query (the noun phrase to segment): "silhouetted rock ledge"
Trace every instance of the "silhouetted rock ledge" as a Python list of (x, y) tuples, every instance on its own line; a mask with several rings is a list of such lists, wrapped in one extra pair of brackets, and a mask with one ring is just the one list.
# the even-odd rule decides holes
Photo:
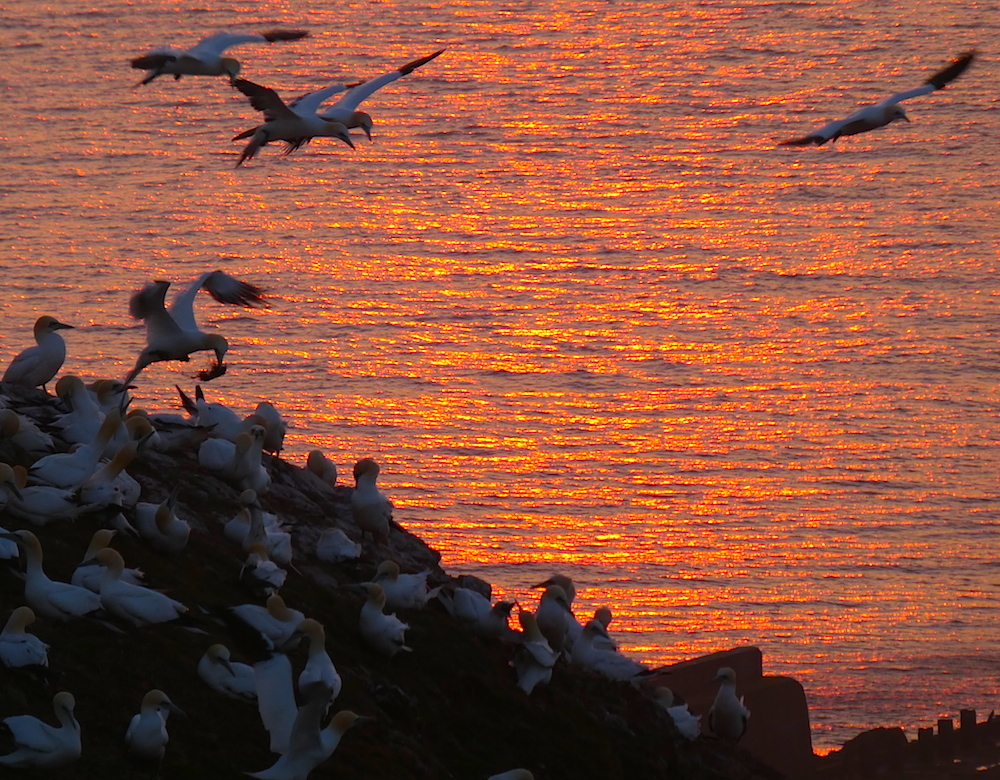
[[(296, 550), (293, 568), (280, 592), (288, 604), (325, 625), (328, 651), (345, 683), (334, 709), (349, 709), (375, 719), (348, 732), (332, 758), (312, 772), (311, 778), (363, 778), (480, 780), (515, 767), (529, 768), (539, 780), (573, 778), (765, 780), (803, 775), (800, 762), (812, 757), (804, 697), (795, 681), (762, 676), (759, 650), (745, 648), (675, 666), (658, 679), (686, 697), (695, 713), (706, 713), (717, 686), (711, 679), (721, 664), (735, 666), (752, 715), (744, 745), (736, 749), (708, 736), (691, 742), (679, 736), (671, 720), (642, 692), (625, 683), (613, 683), (559, 663), (550, 682), (527, 696), (515, 686), (510, 645), (465, 634), (434, 600), (425, 610), (399, 613), (410, 625), (406, 643), (414, 649), (386, 661), (365, 648), (357, 626), (363, 595), (345, 586), (370, 579), (380, 561), (392, 557), (405, 572), (432, 568), (434, 584), (455, 582), (439, 565), (440, 554), (395, 524), (387, 547), (365, 539), (362, 558), (341, 564), (322, 563), (312, 553), (320, 531), (333, 525), (362, 540), (349, 512), (350, 487), (331, 488), (291, 462), (264, 456), (274, 484), (261, 502), (292, 530)], [(238, 512), (238, 491), (199, 466), (194, 452), (171, 456), (147, 449), (127, 470), (142, 485), (142, 502), (159, 502), (179, 485), (178, 513), (195, 527), (185, 551), (173, 555), (156, 552), (141, 540), (119, 533), (113, 543), (130, 566), (144, 569), (150, 586), (164, 590), (191, 609), (183, 621), (135, 629), (110, 619), (82, 619), (62, 624), (40, 619), (29, 629), (51, 646), (48, 676), (0, 668), (0, 718), (29, 713), (53, 724), (51, 698), (60, 689), (74, 694), (84, 750), (78, 762), (55, 770), (0, 770), (3, 777), (94, 778), (153, 777), (157, 772), (131, 766), (122, 743), (125, 730), (146, 691), (159, 687), (187, 714), (169, 718), (170, 739), (159, 777), (189, 780), (237, 778), (270, 766), (274, 760), (256, 707), (225, 698), (208, 688), (196, 674), (197, 662), (210, 644), (221, 641), (231, 648), (234, 660), (247, 661), (237, 638), (218, 616), (224, 607), (261, 600), (238, 579), (245, 554), (222, 535), (222, 524)], [(3, 517), (7, 530), (29, 527), (42, 541), (46, 574), (67, 582), (100, 522), (98, 517), (34, 527)], [(39, 391), (25, 392), (2, 386), (10, 406), (45, 424), (57, 410), (58, 400)], [(23, 587), (17, 566), (0, 570), (0, 621), (23, 602)], [(9, 442), (0, 442), (0, 459), (14, 463), (24, 458)], [(306, 656), (301, 648), (291, 655), (297, 673)], [(10, 751), (9, 735), (0, 735), (0, 754)]]

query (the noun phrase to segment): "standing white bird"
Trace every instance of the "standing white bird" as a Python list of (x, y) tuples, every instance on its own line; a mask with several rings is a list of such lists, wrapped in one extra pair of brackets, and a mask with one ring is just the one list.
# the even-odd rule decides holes
[(835, 141), (840, 137), (854, 135), (883, 127), (898, 119), (910, 122), (905, 112), (898, 104), (905, 100), (943, 89), (947, 84), (956, 79), (966, 70), (975, 57), (976, 51), (969, 51), (929, 78), (920, 86), (890, 96), (879, 102), (859, 109), (844, 119), (834, 121), (804, 136), (782, 141), (778, 145), (787, 146), (822, 145), (829, 141)]
[(161, 762), (169, 739), (166, 724), (169, 713), (184, 714), (169, 698), (164, 692), (154, 688), (145, 694), (141, 703), (140, 712), (132, 717), (125, 734), (125, 741), (129, 755), (135, 758)]
[(253, 589), (261, 591), (268, 596), (278, 592), (286, 580), (287, 574), (278, 564), (271, 560), (266, 546), (261, 543), (253, 543), (247, 549), (248, 554), (240, 572), (240, 578)]
[(410, 651), (413, 649), (405, 645), (405, 632), (410, 626), (401, 621), (393, 614), (384, 614), (386, 599), (381, 586), (369, 582), (366, 586), (368, 597), (360, 612), (360, 630), (363, 638), (370, 648), (381, 654), (391, 658), (401, 650)]
[(74, 716), (75, 700), (71, 694), (63, 691), (56, 694), (53, 699), (53, 709), (61, 727), (53, 727), (32, 716), (22, 715), (5, 718), (3, 722), (11, 733), (16, 748), (13, 752), (0, 756), (0, 766), (19, 768), (53, 768), (63, 766), (79, 759), (82, 750), (80, 725)]
[(307, 661), (297, 680), (297, 686), (300, 693), (304, 693), (308, 687), (317, 682), (323, 684), (330, 692), (329, 702), (332, 703), (339, 695), (342, 689), (342, 680), (335, 668), (326, 649), (325, 640), (325, 631), (323, 625), (311, 618), (305, 618), (295, 631), (305, 637), (308, 643), (308, 656)]
[(158, 591), (149, 588), (132, 585), (123, 580), (124, 560), (118, 552), (111, 548), (105, 548), (97, 552), (95, 560), (106, 568), (100, 584), (100, 601), (108, 611), (130, 622), (136, 627), (173, 621), (189, 610), (187, 607)]
[(258, 33), (236, 32), (219, 32), (200, 41), (193, 47), (187, 50), (180, 50), (168, 47), (161, 47), (131, 60), (131, 68), (148, 71), (138, 86), (145, 85), (161, 75), (172, 75), (178, 80), (184, 75), (196, 75), (211, 76), (228, 75), (232, 83), (241, 68), (240, 62), (234, 58), (221, 56), (230, 47), (245, 43), (288, 41), (297, 40), (307, 36), (309, 31), (273, 29)]
[[(332, 106), (319, 113), (320, 118), (338, 122), (349, 128), (361, 128), (371, 142), (372, 119), (369, 114), (357, 110), (360, 105), (376, 91), (412, 72), (417, 68), (433, 60), (446, 50), (441, 49), (367, 81), (346, 85), (331, 85), (293, 100), (288, 107), (297, 113), (301, 111), (315, 113), (322, 102), (346, 89), (346, 94)], [(308, 141), (307, 137), (295, 139), (287, 139), (292, 151)], [(236, 136), (234, 140), (252, 136), (260, 128), (252, 128)]]
[(57, 417), (53, 423), (54, 427), (59, 429), (59, 437), (70, 444), (85, 444), (93, 440), (100, 428), (105, 416), (81, 379), (74, 374), (65, 374), (55, 384), (56, 393), (70, 411)]
[(521, 609), (519, 613), (519, 621), (523, 631), (520, 644), (515, 648), (514, 658), (511, 664), (515, 669), (518, 687), (529, 696), (537, 685), (547, 683), (551, 680), (552, 670), (560, 654), (551, 647), (539, 629), (533, 613)]
[(604, 644), (608, 639), (607, 631), (601, 621), (592, 618), (583, 628), (580, 635), (571, 647), (571, 663), (615, 681), (625, 681), (638, 682), (651, 671), (648, 667), (613, 649), (607, 648)]
[(265, 435), (263, 441), (263, 450), (279, 457), (287, 431), (287, 424), (279, 412), (270, 401), (261, 401), (255, 409), (254, 414), (260, 418), (265, 430)]
[(228, 646), (216, 644), (208, 648), (198, 662), (198, 674), (208, 687), (232, 699), (252, 704), (257, 702), (257, 686), (254, 680), (252, 667), (231, 660)]
[(571, 610), (570, 601), (563, 587), (554, 584), (546, 587), (540, 600), (535, 616), (538, 628), (552, 649), (558, 653), (564, 650), (570, 651), (572, 647), (570, 636), (570, 624), (576, 622)]
[(26, 562), (25, 599), (34, 612), (41, 617), (60, 622), (76, 617), (81, 617), (101, 608), (101, 601), (98, 595), (86, 589), (66, 583), (50, 580), (43, 570), (43, 561), (42, 548), (38, 539), (32, 532), (25, 530), (17, 530), (8, 535), (18, 541)]
[(21, 668), (33, 666), (48, 667), (47, 653), (49, 646), (36, 636), (27, 632), (25, 628), (35, 621), (35, 615), (29, 606), (20, 606), (12, 612), (0, 634), (0, 661), (8, 668)]
[(327, 97), (345, 89), (343, 85), (334, 85), (309, 94), (298, 101), (294, 108), (285, 103), (275, 90), (243, 79), (236, 79), (232, 84), (250, 99), (251, 107), (265, 113), (265, 123), (234, 137), (233, 141), (250, 136), (251, 139), (242, 151), (235, 167), (239, 167), (247, 160), (252, 159), (260, 148), (272, 141), (283, 141), (287, 142), (286, 156), (314, 137), (334, 137), (355, 148), (346, 126), (339, 121), (323, 119), (315, 111)]
[(197, 669), (200, 678), (212, 689), (230, 698), (252, 704), (257, 701), (257, 694), (253, 668), (246, 664), (231, 661), (230, 651), (224, 644), (212, 644), (199, 661)]
[(356, 462), (353, 472), (357, 484), (351, 495), (351, 503), (352, 517), (362, 532), (367, 532), (378, 541), (388, 544), (393, 505), (390, 500), (379, 491), (376, 482), (380, 472), (380, 468), (376, 461), (370, 458), (365, 458)]
[(168, 310), (165, 304), (165, 297), (170, 281), (155, 281), (133, 295), (129, 303), (130, 314), (135, 318), (145, 320), (147, 345), (141, 352), (134, 367), (124, 382), (128, 386), (144, 368), (154, 362), (169, 361), (189, 361), (191, 353), (209, 350), (215, 352), (216, 364), (198, 375), (204, 382), (225, 374), (226, 367), (223, 361), (228, 349), (228, 341), (217, 333), (207, 334), (200, 330), (195, 319), (194, 306), (198, 291), (204, 288), (218, 302), (252, 308), (263, 302), (263, 291), (254, 285), (240, 281), (220, 271), (202, 273), (183, 291), (174, 296)]
[(742, 698), (736, 698), (736, 675), (734, 669), (727, 667), (722, 667), (714, 678), (721, 681), (720, 688), (708, 715), (709, 726), (713, 733), (723, 739), (734, 743), (738, 741), (745, 733), (750, 712), (745, 706)]
[(29, 387), (40, 387), (46, 390), (46, 385), (62, 367), (66, 356), (66, 343), (57, 331), (63, 329), (73, 329), (73, 326), (62, 323), (52, 316), (41, 316), (34, 325), (34, 337), (37, 345), (24, 350), (15, 357), (4, 373), (2, 381)]
[(436, 597), (441, 590), (440, 586), (428, 590), (427, 579), (431, 572), (426, 570), (416, 574), (401, 574), (399, 565), (392, 561), (387, 560), (382, 562), (378, 567), (376, 574), (372, 581), (381, 586), (386, 598), (386, 608), (391, 610), (404, 609), (422, 609), (430, 599)]

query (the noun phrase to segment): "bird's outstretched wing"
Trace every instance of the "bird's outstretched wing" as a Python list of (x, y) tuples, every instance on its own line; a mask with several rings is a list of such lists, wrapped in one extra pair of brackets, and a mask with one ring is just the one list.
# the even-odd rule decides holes
[(219, 57), (227, 48), (244, 43), (287, 41), (300, 39), (309, 35), (307, 30), (292, 30), (274, 29), (257, 33), (221, 31), (198, 42), (195, 46), (188, 50), (188, 54), (197, 58), (210, 60)]
[(396, 69), (356, 85), (349, 89), (346, 95), (335, 104), (335, 108), (339, 111), (354, 111), (363, 101), (380, 88), (410, 73), (417, 68), (429, 62), (442, 54), (446, 49), (441, 49), (431, 54), (412, 61)]

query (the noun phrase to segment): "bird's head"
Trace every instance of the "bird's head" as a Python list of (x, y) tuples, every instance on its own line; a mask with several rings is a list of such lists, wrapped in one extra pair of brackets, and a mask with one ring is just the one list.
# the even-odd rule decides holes
[(240, 70), (241, 66), (240, 62), (234, 58), (224, 57), (219, 61), (223, 72), (229, 76), (231, 86), (234, 83)]
[(372, 137), (371, 133), (373, 125), (373, 121), (370, 115), (365, 112), (358, 111), (353, 113), (349, 122), (349, 126), (361, 128), (365, 133), (368, 140), (371, 141)]

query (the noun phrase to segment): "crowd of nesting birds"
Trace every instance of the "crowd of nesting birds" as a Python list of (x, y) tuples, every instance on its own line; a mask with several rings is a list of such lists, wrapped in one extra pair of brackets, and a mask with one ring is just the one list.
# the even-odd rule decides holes
[[(48, 646), (28, 630), (36, 619), (66, 625), (69, 638), (74, 621), (101, 620), (124, 631), (189, 620), (191, 607), (156, 589), (171, 583), (147, 583), (112, 544), (117, 535), (128, 535), (164, 556), (183, 556), (195, 528), (207, 525), (181, 510), (178, 484), (159, 502), (143, 502), (143, 487), (128, 471), (146, 453), (192, 458), (239, 496), (221, 533), (242, 562), (240, 575), (260, 601), (231, 607), (217, 629), (219, 637), (207, 636), (197, 674), (219, 694), (257, 704), (275, 759), (274, 765), (251, 776), (276, 780), (303, 778), (333, 753), (347, 728), (365, 720), (347, 709), (328, 716), (341, 691), (341, 679), (327, 650), (323, 624), (286, 604), (280, 594), (289, 571), (305, 558), (330, 562), (384, 555), (373, 577), (352, 584), (366, 598), (357, 616), (357, 638), (371, 652), (386, 659), (408, 650), (407, 625), (394, 612), (422, 610), (432, 599), (469, 632), (510, 646), (514, 681), (527, 697), (565, 662), (613, 680), (642, 685), (652, 671), (619, 651), (608, 632), (611, 614), (603, 608), (582, 626), (571, 612), (576, 590), (570, 578), (561, 574), (535, 586), (544, 590), (534, 612), (509, 602), (494, 603), (477, 588), (428, 586), (428, 571), (402, 572), (391, 545), (392, 503), (376, 486), (380, 466), (369, 457), (356, 461), (350, 501), (353, 529), (330, 523), (308, 549), (296, 549), (291, 533), (261, 503), (272, 487), (272, 472), (282, 450), (286, 427), (279, 410), (264, 400), (248, 416), (207, 398), (200, 384), (192, 396), (177, 387), (182, 413), (155, 413), (138, 407), (131, 394), (141, 373), (159, 361), (187, 361), (196, 351), (211, 351), (216, 362), (200, 376), (208, 380), (224, 373), (228, 342), (219, 332), (203, 333), (195, 323), (194, 303), (203, 288), (220, 302), (246, 306), (263, 305), (263, 290), (218, 271), (199, 275), (166, 306), (167, 281), (155, 281), (132, 296), (129, 311), (146, 322), (146, 344), (125, 380), (100, 379), (88, 382), (73, 374), (62, 374), (54, 384), (55, 398), (46, 392), (67, 357), (62, 331), (72, 328), (49, 315), (38, 318), (34, 330), (36, 344), (15, 356), (3, 375), (0, 426), (0, 558), (24, 569), (23, 597), (5, 593), (2, 606), (9, 612), (0, 640), (0, 659), (8, 669), (46, 669)], [(81, 756), (81, 739), (71, 691), (58, 691), (52, 702), (59, 727), (27, 714), (5, 719), (14, 747), (0, 757), (0, 766), (45, 768), (66, 765)], [(166, 753), (168, 716), (178, 707), (157, 687), (147, 693), (123, 736), (124, 747), (133, 758), (159, 764)], [(72, 522), (93, 526), (93, 537), (69, 583), (50, 579), (44, 570), (42, 545), (32, 528)], [(719, 695), (708, 717), (710, 733), (735, 742), (742, 735), (749, 713), (736, 695), (732, 670), (722, 669)], [(701, 735), (701, 721), (664, 688), (651, 693), (689, 740)], [(316, 449), (308, 454), (305, 471), (322, 484), (337, 486), (337, 466)], [(236, 663), (220, 637), (237, 635), (251, 664)], [(304, 642), (308, 657), (296, 677), (289, 652)], [(509, 625), (516, 605), (519, 631)]]
[[(228, 76), (230, 84), (249, 98), (250, 105), (264, 116), (264, 123), (237, 134), (232, 140), (250, 139), (236, 163), (236, 167), (253, 158), (260, 148), (275, 140), (284, 142), (286, 156), (318, 136), (336, 138), (355, 149), (349, 130), (353, 128), (362, 130), (370, 142), (373, 123), (370, 114), (358, 110), (360, 105), (376, 91), (438, 57), (444, 48), (368, 80), (350, 83), (332, 83), (285, 103), (274, 89), (238, 77), (241, 67), (239, 60), (223, 55), (228, 48), (242, 44), (298, 40), (308, 36), (308, 31), (274, 29), (258, 33), (220, 32), (203, 39), (187, 50), (161, 47), (133, 59), (130, 66), (147, 72), (137, 86), (146, 85), (162, 75), (172, 75), (176, 80), (186, 76)], [(344, 92), (333, 105), (323, 109), (323, 103)]]

